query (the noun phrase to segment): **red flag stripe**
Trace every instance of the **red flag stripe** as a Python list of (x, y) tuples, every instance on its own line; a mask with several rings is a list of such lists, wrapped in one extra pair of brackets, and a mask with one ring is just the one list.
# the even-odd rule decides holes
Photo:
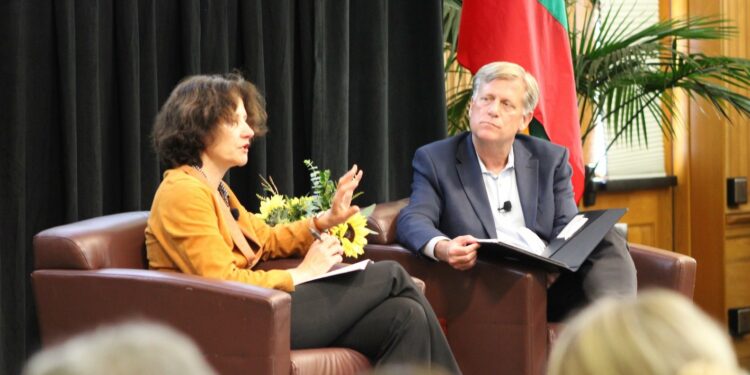
[(572, 181), (577, 202), (582, 195), (584, 175), (575, 85), (567, 31), (542, 4), (534, 0), (464, 0), (458, 43), (458, 58), (460, 63), (474, 73), (485, 64), (494, 61), (509, 61), (521, 65), (538, 80), (540, 88), (540, 101), (533, 116), (543, 124), (546, 132), (552, 142), (568, 148), (573, 172)]

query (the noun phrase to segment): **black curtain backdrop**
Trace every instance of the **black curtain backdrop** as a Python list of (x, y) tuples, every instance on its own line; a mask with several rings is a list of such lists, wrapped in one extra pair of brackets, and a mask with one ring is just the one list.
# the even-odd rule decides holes
[(445, 136), (444, 92), (442, 75), (441, 0), (365, 0), (361, 1), (285, 0), (210, 1), (188, 0), (5, 0), (0, 6), (0, 204), (0, 373), (18, 373), (26, 358), (40, 347), (29, 275), (33, 268), (32, 236), (44, 228), (105, 214), (148, 209), (162, 171), (150, 146), (149, 134), (156, 112), (176, 83), (189, 74), (240, 71), (260, 88), (267, 98), (270, 134), (252, 145), (248, 166), (231, 171), (230, 183), (248, 208), (257, 209), (256, 193), (260, 192), (258, 175), (271, 176), (283, 193), (301, 194), (309, 191), (309, 180), (302, 159), (310, 158), (337, 176), (354, 162), (366, 170), (359, 205), (407, 197), (410, 190), (412, 154), (418, 146)]

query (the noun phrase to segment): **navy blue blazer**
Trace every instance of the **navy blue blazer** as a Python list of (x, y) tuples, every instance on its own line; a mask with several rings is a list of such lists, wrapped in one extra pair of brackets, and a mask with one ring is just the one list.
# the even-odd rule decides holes
[[(456, 136), (424, 145), (416, 151), (413, 161), (413, 174), (412, 191), (409, 204), (400, 213), (397, 224), (397, 237), (399, 242), (416, 253), (431, 239), (438, 236), (454, 237), (467, 234), (479, 238), (495, 238), (496, 234), (493, 217), (470, 132), (466, 132)], [(517, 134), (513, 145), (516, 180), (526, 226), (546, 241), (556, 236), (578, 211), (574, 199), (571, 181), (572, 170), (568, 162), (568, 153), (567, 149), (537, 138)]]

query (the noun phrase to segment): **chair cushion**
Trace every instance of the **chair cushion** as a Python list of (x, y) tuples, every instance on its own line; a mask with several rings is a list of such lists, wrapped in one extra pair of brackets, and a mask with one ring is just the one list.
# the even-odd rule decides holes
[(363, 355), (356, 351), (345, 348), (318, 348), (314, 349), (291, 350), (291, 374), (297, 375), (312, 374), (310, 375), (327, 374), (354, 374), (363, 372), (371, 368), (369, 360)]

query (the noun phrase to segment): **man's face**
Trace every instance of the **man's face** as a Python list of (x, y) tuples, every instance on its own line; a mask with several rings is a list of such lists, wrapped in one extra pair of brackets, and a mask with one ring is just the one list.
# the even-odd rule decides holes
[(507, 143), (512, 143), (516, 134), (527, 127), (531, 119), (532, 114), (524, 115), (524, 105), (525, 85), (521, 79), (508, 80), (504, 79), (496, 79), (481, 85), (476, 96), (471, 102), (469, 110), (470, 127), (474, 138), (481, 141)]

